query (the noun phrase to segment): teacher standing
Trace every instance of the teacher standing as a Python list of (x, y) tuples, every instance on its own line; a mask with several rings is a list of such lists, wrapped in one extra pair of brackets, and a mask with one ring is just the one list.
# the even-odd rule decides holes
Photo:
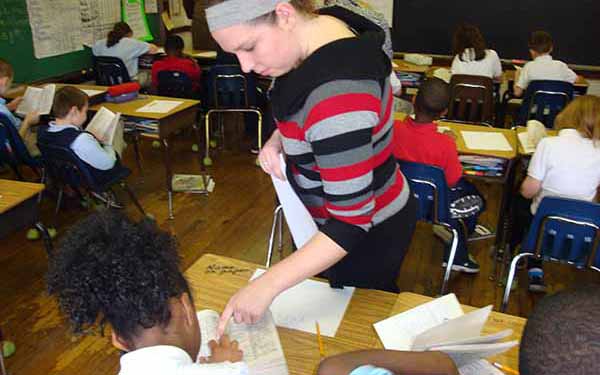
[[(275, 77), (271, 97), (277, 129), (266, 143), (258, 157), (265, 172), (289, 181), (319, 227), (319, 232), (301, 248), (272, 267), (264, 274), (236, 293), (230, 300), (221, 317), (220, 333), (232, 315), (237, 322), (253, 323), (257, 321), (279, 293), (310, 277), (323, 272), (333, 286), (353, 286), (397, 292), (396, 280), (415, 227), (416, 204), (392, 154), (393, 102), (389, 78), (391, 71), (390, 57), (381, 50), (385, 40), (384, 30), (368, 18), (341, 7), (325, 8), (314, 14), (313, 0), (214, 0), (206, 12), (208, 24), (214, 38), (225, 51), (236, 54), (244, 71)], [(287, 171), (281, 171), (279, 157), (283, 151), (287, 160)]]

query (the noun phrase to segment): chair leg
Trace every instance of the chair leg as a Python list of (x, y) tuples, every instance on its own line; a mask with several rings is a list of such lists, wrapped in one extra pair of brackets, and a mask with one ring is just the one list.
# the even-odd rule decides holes
[(144, 217), (146, 214), (143, 208), (139, 202), (133, 191), (132, 191), (128, 185), (124, 180), (121, 184), (122, 188), (127, 192), (130, 198), (136, 207)]
[(275, 208), (273, 216), (273, 221), (269, 239), (267, 257), (265, 265), (268, 269), (270, 267), (272, 258), (274, 244), (275, 236), (275, 232), (279, 221), (280, 215), (280, 211), (282, 210), (282, 206), (280, 205)]
[(447, 263), (441, 288), (440, 295), (446, 295), (447, 286), (450, 276), (453, 263), (458, 245), (459, 236), (457, 230), (453, 228), (451, 229), (453, 236), (450, 252)]
[(43, 223), (39, 222), (38, 221), (35, 225), (36, 229), (41, 233), (44, 243), (45, 248), (48, 256), (49, 257), (52, 255), (53, 251), (53, 246), (51, 237), (47, 229)]
[(212, 112), (208, 111), (205, 116), (205, 156), (203, 162), (204, 166), (208, 166), (213, 163), (212, 162), (210, 156), (210, 116)]
[(61, 187), (58, 192), (57, 200), (55, 210), (55, 216), (58, 216), (59, 211), (62, 203), (63, 193), (64, 193), (64, 189), (65, 188)]
[(280, 210), (278, 216), (277, 221), (278, 219), (278, 251), (280, 259), (284, 258), (283, 257), (283, 221), (284, 219), (283, 214), (283, 210)]
[[(40, 183), (45, 185), (46, 183), (47, 176), (46, 175), (46, 170), (45, 168), (41, 168), (41, 174)], [(37, 203), (40, 204), (42, 200), (43, 196), (43, 193), (45, 189), (46, 188), (42, 189), (38, 195)]]
[(4, 358), (3, 351), (3, 343), (0, 339), (0, 375), (8, 375), (5, 366), (3, 356)]
[(139, 148), (139, 132), (136, 130), (134, 130), (134, 136), (133, 134), (134, 144), (134, 148), (136, 163), (139, 172), (142, 177), (143, 175), (143, 171), (141, 159), (141, 154)]
[(501, 312), (505, 312), (507, 307), (510, 293), (512, 285), (516, 270), (517, 263), (521, 258), (535, 255), (532, 253), (521, 253), (513, 258), (511, 263), (507, 280), (505, 288), (502, 302), (501, 307)]

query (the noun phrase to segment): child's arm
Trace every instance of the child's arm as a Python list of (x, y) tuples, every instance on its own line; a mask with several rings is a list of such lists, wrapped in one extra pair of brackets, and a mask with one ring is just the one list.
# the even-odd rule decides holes
[(7, 102), (6, 106), (10, 112), (15, 112), (17, 108), (22, 101), (23, 100), (23, 96), (18, 96), (20, 97), (17, 97), (8, 103)]
[(98, 142), (94, 136), (88, 133), (84, 133), (78, 136), (71, 146), (78, 157), (96, 169), (104, 170), (108, 170), (114, 167), (116, 160), (116, 154), (114, 150), (111, 146), (103, 146)]
[(541, 181), (534, 178), (528, 175), (521, 185), (520, 192), (522, 196), (528, 199), (531, 199), (537, 195), (541, 189), (542, 183)]
[(220, 338), (218, 343), (214, 340), (209, 341), (209, 345), (211, 352), (211, 356), (207, 358), (200, 358), (200, 363), (217, 363), (229, 361), (229, 362), (233, 363), (242, 361), (243, 357), (243, 352), (239, 349), (239, 345), (237, 341), (230, 341), (228, 335), (222, 335)]
[(29, 131), (30, 127), (39, 123), (39, 113), (36, 111), (27, 114), (26, 116), (19, 127), (18, 132), (22, 139), (25, 139), (26, 136)]
[(459, 375), (458, 371), (454, 363), (446, 354), (439, 352), (416, 352), (385, 350), (365, 350), (345, 353), (324, 359), (319, 366), (318, 375), (348, 375), (355, 369), (364, 365), (371, 365), (387, 369), (397, 374), (426, 375)]

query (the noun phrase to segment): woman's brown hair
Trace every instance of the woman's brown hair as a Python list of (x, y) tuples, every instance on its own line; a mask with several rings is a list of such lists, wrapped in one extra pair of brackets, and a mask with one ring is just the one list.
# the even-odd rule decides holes
[(112, 30), (108, 33), (107, 42), (107, 47), (109, 48), (115, 45), (124, 37), (133, 32), (130, 26), (125, 22), (119, 22), (114, 25)]
[(575, 128), (583, 137), (591, 139), (595, 142), (600, 141), (600, 97), (592, 95), (583, 95), (575, 99), (569, 104), (564, 109), (555, 119), (555, 129)]
[(477, 61), (481, 60), (485, 57), (486, 43), (478, 27), (468, 24), (461, 24), (456, 29), (453, 36), (453, 53), (458, 56), (462, 61), (462, 54), (466, 49), (473, 48), (475, 52), (475, 60)]

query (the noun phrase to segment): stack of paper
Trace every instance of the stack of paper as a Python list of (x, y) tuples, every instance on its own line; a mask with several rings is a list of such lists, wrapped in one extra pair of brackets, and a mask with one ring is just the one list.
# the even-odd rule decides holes
[(156, 100), (153, 101), (137, 109), (136, 112), (143, 113), (168, 113), (183, 103), (182, 101), (157, 100)]
[(474, 150), (506, 151), (512, 151), (513, 149), (503, 133), (495, 132), (463, 131), (460, 132), (467, 148)]

